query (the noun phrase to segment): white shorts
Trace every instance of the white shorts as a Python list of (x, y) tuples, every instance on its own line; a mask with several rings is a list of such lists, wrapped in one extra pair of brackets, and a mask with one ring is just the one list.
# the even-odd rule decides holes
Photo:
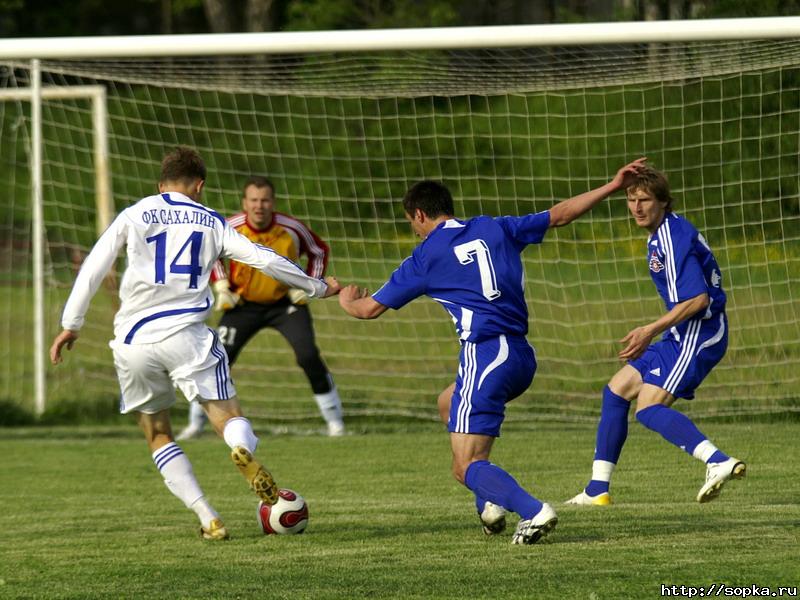
[(189, 326), (159, 342), (147, 344), (127, 344), (117, 339), (110, 341), (121, 391), (120, 412), (124, 414), (132, 411), (153, 414), (170, 407), (175, 401), (175, 388), (179, 388), (187, 400), (225, 400), (234, 397), (236, 393), (230, 374), (227, 355), (215, 332), (200, 322)]

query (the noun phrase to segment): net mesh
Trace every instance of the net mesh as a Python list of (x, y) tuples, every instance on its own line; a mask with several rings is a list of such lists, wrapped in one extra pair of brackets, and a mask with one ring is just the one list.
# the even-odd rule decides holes
[[(154, 191), (162, 154), (177, 143), (195, 146), (207, 160), (209, 177), (203, 201), (226, 215), (238, 211), (242, 181), (251, 174), (265, 174), (275, 182), (279, 209), (304, 221), (333, 247), (329, 273), (376, 290), (416, 244), (398, 202), (410, 183), (423, 178), (443, 179), (453, 191), (459, 216), (531, 213), (608, 181), (620, 165), (643, 155), (669, 176), (677, 211), (692, 220), (716, 252), (729, 296), (730, 340), (728, 354), (684, 408), (695, 417), (798, 411), (800, 236), (800, 46), (799, 40), (526, 49), (147, 60), (50, 61), (42, 63), (45, 86), (103, 85), (107, 93), (111, 186), (117, 210)], [(524, 252), (532, 344), (537, 348), (539, 368), (533, 387), (508, 409), (509, 422), (520, 425), (542, 419), (595, 420), (602, 387), (617, 369), (617, 341), (633, 327), (655, 320), (664, 310), (646, 271), (645, 233), (633, 225), (619, 195), (569, 227), (550, 232), (543, 244)], [(318, 344), (337, 382), (348, 415), (435, 420), (435, 395), (455, 378), (458, 345), (447, 315), (432, 301), (423, 298), (374, 322), (358, 322), (344, 315), (334, 300), (312, 304)], [(90, 100), (44, 100), (44, 161), (48, 337), (58, 331), (60, 311), (79, 263), (97, 237)], [(2, 295), (0, 397), (30, 407), (33, 387), (29, 173), (30, 103), (19, 99), (0, 101), (0, 185), (7, 207), (0, 227)], [(232, 372), (247, 412), (277, 425), (318, 422), (310, 388), (287, 345), (275, 332), (265, 330), (245, 347)], [(48, 370), (49, 405), (80, 396), (115, 397), (118, 393), (107, 341), (117, 300), (111, 283), (95, 299), (77, 349), (65, 368)], [(10, 90), (29, 86), (28, 64), (0, 64), (0, 87)]]

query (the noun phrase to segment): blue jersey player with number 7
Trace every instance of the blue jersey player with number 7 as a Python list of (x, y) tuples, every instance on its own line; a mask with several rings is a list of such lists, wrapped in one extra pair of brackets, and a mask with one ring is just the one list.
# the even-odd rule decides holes
[(228, 531), (199, 486), (187, 457), (173, 439), (168, 410), (175, 400), (175, 387), (180, 388), (187, 400), (200, 402), (216, 430), (231, 449), (231, 457), (256, 494), (267, 504), (276, 504), (279, 493), (271, 474), (253, 457), (258, 441), (249, 422), (242, 414), (230, 374), (227, 355), (215, 332), (203, 324), (213, 306), (208, 277), (219, 257), (231, 258), (256, 268), (294, 288), (300, 288), (312, 297), (326, 297), (338, 292), (339, 284), (332, 276), (324, 280), (309, 277), (299, 266), (268, 248), (254, 244), (232, 228), (222, 216), (198, 202), (206, 180), (206, 164), (194, 150), (180, 146), (163, 158), (158, 193), (145, 198), (122, 211), (98, 240), (84, 262), (64, 308), (61, 333), (54, 339), (49, 353), (53, 364), (61, 363), (63, 347), (71, 349), (82, 326), (91, 300), (122, 247), (126, 249), (127, 265), (120, 287), (121, 306), (114, 320), (115, 338), (110, 342), (120, 387), (120, 408), (122, 413), (136, 412), (155, 463), (168, 489), (199, 517), (201, 537), (208, 540), (227, 540)]
[(520, 254), (527, 245), (541, 242), (549, 228), (567, 225), (613, 193), (628, 187), (645, 161), (641, 158), (620, 169), (610, 183), (559, 203), (548, 210), (534, 214), (494, 218), (482, 215), (468, 220), (455, 219), (452, 195), (441, 182), (422, 181), (410, 187), (403, 200), (404, 213), (412, 228), (423, 241), (378, 291), (371, 295), (366, 290), (349, 285), (341, 290), (340, 305), (350, 315), (364, 320), (378, 317), (389, 308), (398, 309), (423, 294), (439, 302), (454, 320), (461, 345), (460, 362), (455, 381), (439, 395), (439, 411), (450, 432), (453, 476), (473, 492), (484, 532), (489, 535), (504, 531), (507, 511), (516, 512), (520, 518), (512, 544), (533, 544), (553, 530), (557, 523), (556, 512), (520, 486), (505, 470), (489, 461), (490, 450), (504, 420), (505, 404), (522, 394), (531, 385), (536, 369), (536, 356), (526, 337), (528, 330), (528, 311), (524, 296), (524, 275)]

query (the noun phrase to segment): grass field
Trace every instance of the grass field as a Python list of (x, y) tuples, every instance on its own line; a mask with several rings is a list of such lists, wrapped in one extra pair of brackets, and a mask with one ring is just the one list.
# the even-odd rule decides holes
[(263, 437), (259, 454), (266, 458), (280, 484), (303, 492), (310, 505), (311, 523), (305, 536), (262, 537), (255, 523), (255, 499), (229, 461), (224, 443), (210, 436), (183, 445), (206, 492), (224, 518), (233, 538), (226, 543), (206, 543), (197, 538), (195, 517), (165, 489), (135, 428), (0, 429), (0, 452), (4, 458), (0, 478), (0, 598), (530, 598), (658, 598), (664, 585), (797, 586), (800, 579), (800, 484), (796, 467), (800, 462), (796, 424), (708, 424), (702, 427), (718, 444), (750, 463), (747, 479), (729, 484), (717, 502), (698, 506), (693, 498), (705, 475), (703, 466), (641, 427), (634, 425), (612, 489), (617, 504), (601, 510), (559, 506), (560, 502), (577, 492), (589, 473), (594, 427), (579, 425), (541, 426), (533, 432), (510, 428), (496, 446), (494, 458), (543, 499), (552, 502), (560, 514), (559, 527), (544, 545), (512, 547), (509, 534), (487, 539), (480, 531), (469, 493), (450, 478), (447, 435), (437, 430), (327, 438), (304, 436)]

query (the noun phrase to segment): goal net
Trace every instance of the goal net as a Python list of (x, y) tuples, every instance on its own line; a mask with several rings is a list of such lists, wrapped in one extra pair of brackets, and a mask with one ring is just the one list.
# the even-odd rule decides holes
[[(279, 210), (300, 218), (332, 246), (329, 274), (376, 290), (417, 243), (402, 215), (399, 201), (410, 184), (422, 178), (441, 179), (453, 190), (458, 216), (520, 214), (544, 210), (554, 203), (608, 181), (619, 166), (642, 155), (668, 175), (679, 212), (694, 222), (717, 254), (729, 299), (730, 343), (727, 355), (683, 409), (695, 417), (794, 412), (800, 401), (800, 39), (666, 44), (235, 57), (42, 61), (43, 88), (99, 85), (106, 89), (110, 186), (117, 211), (154, 191), (163, 153), (178, 143), (193, 146), (203, 155), (210, 171), (203, 202), (227, 215), (240, 211), (241, 185), (250, 174), (266, 175), (275, 182)], [(544, 243), (524, 251), (531, 339), (540, 365), (532, 388), (508, 408), (508, 422), (520, 427), (537, 420), (595, 420), (602, 388), (619, 366), (617, 339), (664, 313), (645, 261), (646, 234), (631, 221), (620, 193), (571, 226), (549, 232)], [(376, 321), (360, 322), (347, 317), (333, 300), (312, 303), (317, 342), (341, 392), (347, 417), (375, 426), (436, 418), (436, 396), (456, 375), (458, 343), (449, 318), (433, 300), (421, 299)], [(59, 330), (60, 312), (78, 266), (96, 238), (97, 216), (92, 103), (84, 98), (44, 99), (42, 107), (47, 340)], [(5, 209), (0, 224), (0, 398), (31, 408), (33, 357), (31, 267), (30, 101), (0, 99), (0, 191)], [(265, 425), (312, 429), (320, 423), (310, 388), (284, 339), (266, 329), (246, 346), (232, 372), (245, 408)], [(76, 349), (61, 368), (47, 370), (48, 407), (70, 400), (119, 396), (108, 345), (117, 300), (112, 281), (97, 294)], [(30, 84), (29, 62), (0, 63), (0, 89), (27, 89)]]

